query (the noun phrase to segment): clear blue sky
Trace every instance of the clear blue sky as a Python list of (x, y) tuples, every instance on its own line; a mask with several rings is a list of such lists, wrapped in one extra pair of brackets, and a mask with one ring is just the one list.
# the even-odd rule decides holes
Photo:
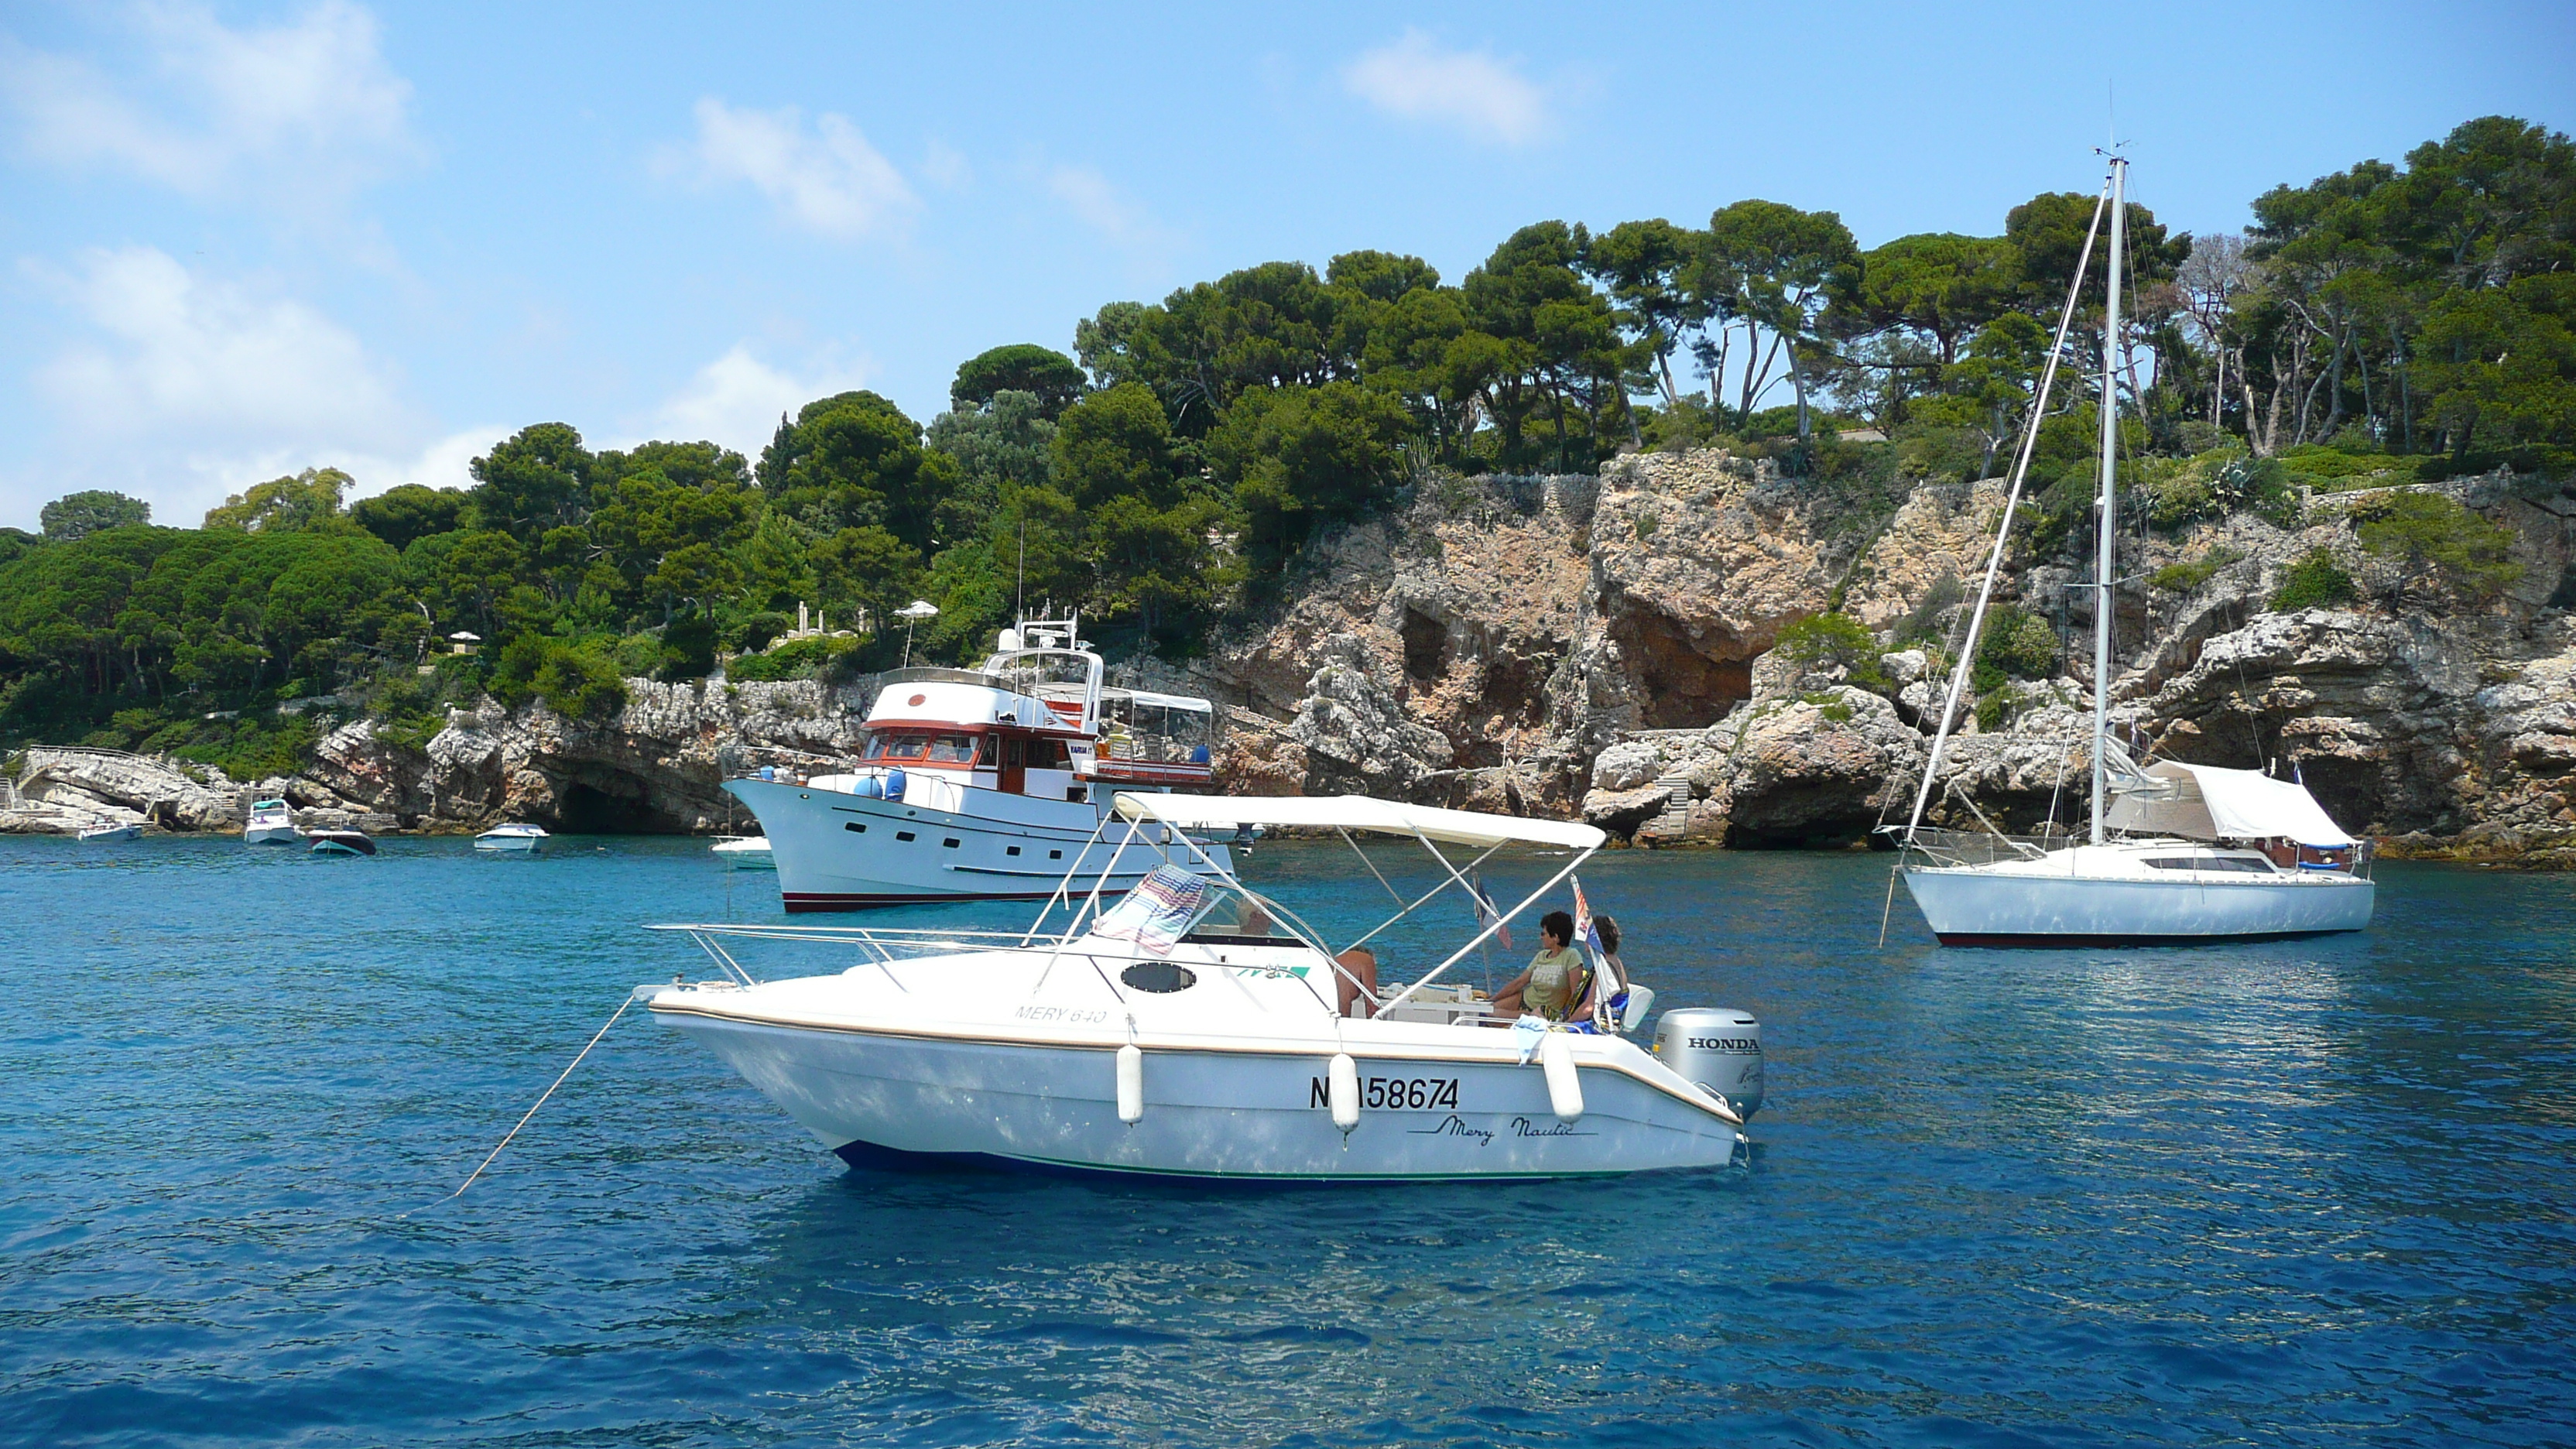
[(2576, 5), (2561, 3), (2129, 6), (1681, 5), (1571, 12), (1561, 5), (1223, 7), (567, 6), (375, 3), (59, 5), (19, 0), (0, 19), (0, 523), (32, 528), (43, 500), (98, 486), (149, 498), (160, 521), (188, 524), (229, 489), (313, 464), (346, 466), (369, 493), (402, 481), (464, 482), (464, 461), (519, 425), (562, 419), (601, 445), (680, 435), (756, 449), (782, 409), (843, 386), (872, 386), (927, 421), (959, 360), (1004, 341), (1068, 346), (1077, 317), (1248, 264), (1372, 247), (1422, 254), (1455, 280), (1519, 224), (1556, 216), (1600, 226), (1656, 214), (1692, 223), (1745, 196), (1838, 210), (1866, 246), (1914, 230), (1999, 231), (2005, 210), (2040, 190), (2093, 189), (2112, 85), (2140, 200), (2182, 230), (2236, 229), (2261, 189), (2401, 153), (2473, 116), (2500, 112), (2576, 130)]

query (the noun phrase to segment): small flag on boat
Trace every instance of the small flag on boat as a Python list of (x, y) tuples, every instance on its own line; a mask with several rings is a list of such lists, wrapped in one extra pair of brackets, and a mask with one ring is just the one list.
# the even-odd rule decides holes
[(1093, 935), (1130, 940), (1159, 956), (1169, 953), (1207, 900), (1210, 885), (1206, 879), (1164, 863), (1148, 874), (1113, 908), (1103, 913), (1093, 928)]
[(1507, 925), (1503, 924), (1489, 892), (1478, 877), (1471, 877), (1471, 893), (1474, 899), (1476, 920), (1480, 928), (1493, 926), (1493, 940), (1506, 950), (1512, 949), (1512, 938)]
[(1575, 938), (1586, 946), (1596, 961), (1605, 953), (1578, 876), (1573, 881), (1575, 903)]

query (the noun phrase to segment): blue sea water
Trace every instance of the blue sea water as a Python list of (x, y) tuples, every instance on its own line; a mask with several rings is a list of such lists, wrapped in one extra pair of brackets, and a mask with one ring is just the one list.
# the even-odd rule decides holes
[[(11, 1444), (2345, 1444), (2566, 1443), (2576, 1412), (2576, 879), (2390, 865), (2369, 934), (2250, 948), (1999, 953), (1935, 948), (1899, 894), (1887, 949), (1875, 949), (1887, 861), (1871, 856), (1614, 854), (1586, 869), (1592, 900), (1628, 925), (1630, 966), (1675, 1005), (1748, 1007), (1769, 1035), (1769, 1092), (1750, 1169), (1603, 1183), (1256, 1191), (964, 1173), (852, 1172), (675, 1033), (631, 1012), (470, 1193), (442, 1201), (637, 982), (709, 974), (684, 939), (640, 932), (654, 919), (776, 919), (773, 878), (720, 872), (697, 841), (567, 838), (538, 860), (474, 857), (460, 841), (389, 841), (375, 860), (321, 860), (222, 841), (1, 841), (0, 1442)], [(1356, 922), (1383, 894), (1340, 846), (1275, 845), (1247, 873), (1324, 920)], [(984, 906), (874, 919), (1017, 925), (1025, 908)], [(1558, 862), (1529, 858), (1489, 872), (1526, 890)], [(1389, 951), (1414, 963), (1436, 944), (1426, 931)]]

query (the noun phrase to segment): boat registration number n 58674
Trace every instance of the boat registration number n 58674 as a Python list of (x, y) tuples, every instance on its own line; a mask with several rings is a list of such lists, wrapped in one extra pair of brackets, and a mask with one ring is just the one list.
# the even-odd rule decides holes
[[(1457, 1078), (1393, 1078), (1372, 1076), (1360, 1079), (1360, 1106), (1373, 1110), (1404, 1110), (1457, 1109), (1459, 1101)], [(1324, 1108), (1329, 1106), (1328, 1082), (1324, 1076), (1311, 1078), (1309, 1107)]]

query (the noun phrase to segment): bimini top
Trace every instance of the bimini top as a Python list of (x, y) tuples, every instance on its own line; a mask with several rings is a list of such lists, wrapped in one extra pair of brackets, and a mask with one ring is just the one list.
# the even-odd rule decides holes
[(2258, 772), (2163, 761), (2143, 769), (2144, 780), (2119, 794), (2106, 812), (2105, 823), (2116, 828), (2204, 839), (2246, 839), (2285, 838), (2312, 848), (2343, 848), (2358, 842), (2334, 823), (2301, 784), (2272, 778)]
[(1233, 829), (1246, 826), (1362, 830), (1413, 836), (1478, 848), (1513, 842), (1589, 850), (1599, 848), (1607, 838), (1602, 830), (1588, 825), (1402, 804), (1357, 794), (1328, 797), (1244, 797), (1122, 792), (1115, 797), (1116, 811), (1130, 820), (1153, 820), (1188, 829)]

